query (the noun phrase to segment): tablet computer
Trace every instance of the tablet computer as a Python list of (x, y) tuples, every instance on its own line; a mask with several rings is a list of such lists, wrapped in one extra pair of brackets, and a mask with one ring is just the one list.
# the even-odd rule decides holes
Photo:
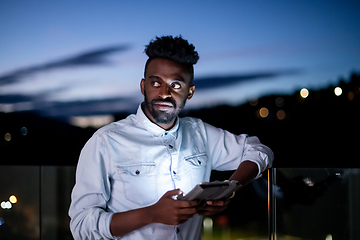
[(196, 185), (191, 191), (186, 194), (182, 193), (176, 197), (179, 200), (197, 200), (201, 202), (203, 201), (212, 200), (221, 200), (219, 199), (230, 197), (237, 189), (241, 187), (241, 184), (234, 180), (230, 181), (223, 182), (223, 181), (206, 182), (199, 184)]

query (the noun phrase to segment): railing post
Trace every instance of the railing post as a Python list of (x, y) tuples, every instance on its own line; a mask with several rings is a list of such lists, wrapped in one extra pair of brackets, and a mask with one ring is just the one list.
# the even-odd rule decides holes
[(271, 168), (269, 169), (268, 170), (268, 228), (269, 240), (275, 240), (277, 239), (276, 234), (276, 197), (275, 193), (276, 177), (276, 168)]

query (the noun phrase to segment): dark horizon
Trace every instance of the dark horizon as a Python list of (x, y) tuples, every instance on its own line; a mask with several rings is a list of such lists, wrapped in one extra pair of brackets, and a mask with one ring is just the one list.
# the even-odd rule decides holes
[[(356, 125), (360, 120), (358, 111), (360, 104), (360, 75), (354, 73), (347, 82), (341, 80), (337, 86), (342, 87), (342, 93), (339, 97), (334, 94), (334, 85), (317, 91), (309, 90), (308, 98), (302, 98), (297, 90), (293, 95), (269, 95), (258, 99), (256, 105), (252, 102), (236, 106), (224, 105), (181, 112), (181, 116), (189, 116), (201, 118), (205, 122), (237, 134), (246, 133), (250, 135), (258, 136), (263, 143), (271, 147), (275, 153), (275, 167), (314, 167), (323, 165), (333, 167), (339, 166), (346, 167), (360, 166), (358, 162), (351, 161), (357, 156), (356, 150), (360, 143), (356, 137), (360, 132)], [(44, 117), (35, 113), (0, 113), (1, 137), (9, 133), (11, 137), (9, 141), (3, 138), (0, 145), (0, 149), (6, 159), (16, 159), (15, 165), (25, 164), (30, 165), (76, 165), (79, 152), (87, 140), (97, 129), (92, 127), (84, 128), (72, 126), (60, 119)], [(113, 115), (115, 121), (125, 118), (129, 113), (118, 113)], [(267, 108), (267, 117), (261, 117), (259, 113), (260, 108)], [(48, 156), (53, 152), (60, 153), (49, 162)], [(26, 127), (27, 134), (21, 132), (22, 127)], [(343, 152), (342, 148), (351, 149)], [(2, 164), (8, 165), (10, 163), (2, 162)], [(341, 140), (345, 138), (353, 141)], [(341, 158), (340, 162), (334, 158)], [(293, 160), (288, 160), (290, 155)], [(294, 152), (298, 153), (292, 156)]]

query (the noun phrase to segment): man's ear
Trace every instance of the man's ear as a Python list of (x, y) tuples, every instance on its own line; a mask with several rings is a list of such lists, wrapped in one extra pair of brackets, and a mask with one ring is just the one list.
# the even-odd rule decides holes
[(190, 100), (192, 97), (195, 91), (195, 85), (192, 85), (189, 89), (187, 100)]
[(141, 92), (144, 96), (145, 81), (145, 80), (146, 79), (142, 78), (140, 84)]

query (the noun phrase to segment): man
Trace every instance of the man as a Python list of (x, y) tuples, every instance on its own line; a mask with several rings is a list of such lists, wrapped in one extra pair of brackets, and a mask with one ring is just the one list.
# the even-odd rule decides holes
[(72, 201), (69, 212), (71, 219), (70, 226), (74, 239), (200, 239), (202, 215), (212, 215), (225, 209), (230, 199), (208, 201), (204, 206), (195, 201), (180, 201), (175, 198), (181, 191), (188, 192), (198, 183), (209, 181), (211, 170), (236, 170), (229, 180), (236, 180), (244, 186), (272, 164), (273, 153), (256, 138), (245, 135), (235, 135), (207, 124), (198, 119), (188, 117), (179, 119), (178, 114), (185, 105), (186, 101), (192, 98), (196, 87), (192, 84), (194, 72), (193, 67), (199, 58), (194, 46), (181, 37), (164, 36), (153, 41), (144, 49), (149, 57), (146, 63), (144, 77), (139, 84), (145, 101), (139, 106), (136, 114), (131, 115), (124, 119), (99, 129), (85, 145), (80, 156), (76, 174), (76, 182), (72, 194)]

